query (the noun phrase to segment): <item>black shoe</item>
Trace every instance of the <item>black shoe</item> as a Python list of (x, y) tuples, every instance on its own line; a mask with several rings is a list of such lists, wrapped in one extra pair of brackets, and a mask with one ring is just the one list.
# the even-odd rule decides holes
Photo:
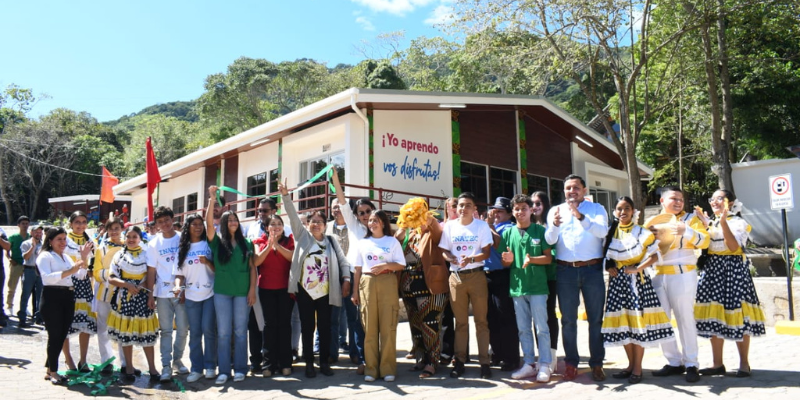
[(628, 379), (629, 383), (634, 384), (640, 383), (642, 379), (642, 375), (639, 375), (631, 374)]
[(746, 378), (751, 376), (751, 371), (746, 371), (741, 369), (736, 372), (735, 377), (740, 378)]
[(464, 375), (465, 372), (465, 368), (463, 363), (457, 360), (456, 360), (453, 368), (450, 373), (450, 377), (454, 378), (458, 378)]
[(124, 372), (123, 372), (120, 377), (120, 382), (123, 384), (132, 384), (135, 382), (136, 378), (135, 374), (128, 374)]
[(250, 370), (251, 375), (261, 375), (263, 372), (263, 366), (260, 364), (253, 364), (255, 365), (251, 365)]
[(306, 365), (305, 376), (308, 378), (315, 378), (317, 374), (314, 366), (313, 363), (307, 363)]
[(652, 375), (658, 377), (663, 377), (673, 375), (678, 375), (683, 374), (687, 369), (683, 366), (674, 366), (666, 365), (660, 369), (656, 371), (652, 371)]
[(622, 371), (612, 374), (612, 377), (616, 379), (624, 379), (629, 378), (633, 375), (631, 370), (622, 370)]
[(508, 372), (515, 371), (519, 369), (519, 364), (507, 363), (503, 363), (501, 367), (501, 371)]
[(101, 371), (101, 375), (105, 376), (109, 376), (113, 374), (114, 370), (114, 366), (111, 364), (107, 364)]
[(725, 375), (726, 371), (726, 369), (724, 365), (721, 366), (717, 368), (708, 368), (700, 369), (699, 372), (702, 375), (706, 376)]
[(700, 376), (697, 367), (689, 367), (687, 368), (686, 369), (686, 381), (690, 383), (692, 383), (696, 382), (700, 380)]
[(488, 379), (492, 377), (492, 373), (489, 364), (481, 364), (480, 373), (481, 380), (482, 379)]
[(23, 320), (18, 323), (18, 327), (19, 329), (26, 328), (30, 327), (30, 325)]
[(320, 365), (320, 373), (321, 373), (326, 376), (331, 376), (334, 374), (332, 370), (329, 365), (325, 364), (321, 364), (323, 365)]
[(295, 363), (299, 361), (299, 354), (297, 349), (293, 349), (292, 352), (292, 362)]
[(90, 372), (92, 371), (86, 362), (82, 364), (79, 362), (77, 366), (79, 372), (84, 373)]

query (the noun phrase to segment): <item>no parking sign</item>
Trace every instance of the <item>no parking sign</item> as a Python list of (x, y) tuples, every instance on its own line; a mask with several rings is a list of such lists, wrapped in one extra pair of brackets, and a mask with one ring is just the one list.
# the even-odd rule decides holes
[(770, 199), (771, 209), (774, 210), (790, 209), (794, 208), (793, 196), (792, 194), (793, 190), (791, 180), (791, 174), (784, 174), (769, 177)]

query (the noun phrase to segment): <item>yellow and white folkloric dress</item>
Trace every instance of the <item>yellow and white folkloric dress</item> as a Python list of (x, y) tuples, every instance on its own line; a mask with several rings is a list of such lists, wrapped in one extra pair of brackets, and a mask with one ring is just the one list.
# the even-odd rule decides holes
[[(148, 295), (146, 290), (140, 290), (138, 294), (129, 293), (128, 289), (117, 287), (111, 302), (111, 310), (108, 321), (108, 333), (110, 338), (122, 346), (138, 345), (144, 347), (155, 346), (159, 324), (155, 311), (150, 309), (147, 304)], [(140, 247), (123, 249), (116, 254), (111, 264), (111, 271), (110, 275), (137, 286), (142, 286), (146, 279), (147, 267), (147, 259), (146, 252)]]
[(725, 244), (722, 230), (719, 225), (719, 220), (712, 221), (708, 228), (711, 239), (705, 264), (699, 279), (694, 311), (698, 335), (705, 338), (716, 337), (730, 340), (741, 341), (744, 335), (760, 336), (765, 334), (765, 316), (757, 295), (749, 269), (749, 263), (744, 254), (743, 249), (747, 242), (751, 226), (743, 219), (736, 216), (729, 216), (727, 222), (730, 229), (739, 245), (739, 249), (731, 253)]
[(607, 258), (615, 261), (618, 273), (616, 277), (609, 278), (606, 307), (602, 328), (604, 347), (624, 346), (631, 343), (645, 347), (654, 347), (665, 341), (675, 340), (674, 332), (669, 319), (663, 309), (653, 288), (651, 279), (648, 273), (627, 274), (623, 272), (625, 266), (638, 266), (642, 260), (658, 252), (658, 244), (653, 234), (647, 229), (632, 223), (618, 226), (606, 254)]
[[(72, 278), (74, 288), (75, 310), (73, 321), (68, 334), (71, 336), (78, 333), (97, 334), (96, 314), (92, 309), (92, 305), (94, 297), (91, 280), (91, 270), (81, 270), (81, 272), (74, 274)], [(81, 260), (80, 252), (82, 248), (90, 242), (88, 235), (77, 235), (69, 231), (65, 253), (75, 261)], [(93, 263), (91, 259), (88, 266), (93, 267)]]

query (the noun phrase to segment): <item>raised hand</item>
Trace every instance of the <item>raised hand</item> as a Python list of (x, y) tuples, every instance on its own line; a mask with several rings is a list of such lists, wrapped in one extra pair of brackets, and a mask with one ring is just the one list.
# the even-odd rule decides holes
[(210, 185), (208, 189), (209, 198), (216, 198), (217, 190), (218, 192), (218, 187), (215, 185)]
[(555, 213), (554, 214), (553, 225), (557, 227), (558, 227), (561, 225), (562, 221), (560, 214), (560, 207), (556, 207)]
[(281, 194), (282, 195), (288, 195), (289, 193), (287, 188), (287, 184), (288, 178), (284, 178), (284, 180), (282, 184), (279, 179), (278, 184), (278, 190)]

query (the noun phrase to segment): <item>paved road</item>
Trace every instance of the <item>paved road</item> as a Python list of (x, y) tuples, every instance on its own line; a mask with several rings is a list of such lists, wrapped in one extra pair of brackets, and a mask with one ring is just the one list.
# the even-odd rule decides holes
[[(605, 364), (609, 378), (605, 383), (592, 382), (585, 360), (589, 350), (585, 339), (587, 322), (579, 322), (579, 341), (583, 358), (579, 377), (573, 382), (563, 382), (560, 375), (563, 371), (563, 351), (559, 351), (559, 372), (550, 383), (542, 384), (512, 380), (509, 373), (495, 370), (492, 380), (479, 379), (478, 364), (468, 364), (466, 378), (458, 380), (447, 377), (447, 371), (443, 369), (433, 379), (419, 380), (416, 373), (406, 372), (412, 364), (403, 358), (404, 351), (399, 352), (399, 373), (396, 383), (381, 382), (365, 383), (344, 355), (334, 367), (335, 376), (304, 379), (302, 365), (296, 365), (293, 376), (271, 378), (249, 377), (242, 383), (215, 386), (212, 381), (202, 380), (192, 384), (184, 384), (186, 392), (182, 394), (175, 383), (149, 385), (143, 377), (131, 386), (111, 386), (109, 396), (118, 398), (191, 399), (217, 398), (224, 394), (224, 399), (283, 399), (296, 398), (319, 399), (391, 399), (403, 396), (410, 399), (524, 399), (535, 398), (626, 399), (694, 398), (699, 399), (800, 399), (800, 337), (778, 335), (769, 327), (767, 337), (752, 340), (751, 363), (754, 375), (746, 380), (731, 376), (706, 378), (695, 384), (689, 384), (681, 377), (655, 378), (646, 372), (642, 383), (634, 385), (612, 379), (610, 373), (626, 366), (624, 350), (608, 349)], [(0, 384), (4, 388), (3, 399), (42, 399), (83, 397), (91, 391), (84, 386), (57, 387), (43, 380), (46, 334), (35, 328), (19, 330), (13, 317), (10, 326), (0, 332)], [(644, 366), (646, 370), (658, 369), (665, 363), (659, 349), (652, 349), (645, 353)], [(725, 364), (734, 372), (739, 363), (734, 344), (729, 342), (726, 346)], [(398, 325), (398, 349), (410, 348), (410, 335), (407, 323)], [(702, 366), (708, 366), (711, 360), (710, 347), (708, 340), (700, 340), (700, 357)], [(100, 362), (93, 337), (89, 358), (90, 363)], [(137, 367), (146, 369), (142, 351), (135, 351)], [(73, 354), (77, 355), (77, 343), (73, 343)], [(189, 366), (187, 349), (185, 363)], [(470, 349), (478, 348), (474, 342)]]

